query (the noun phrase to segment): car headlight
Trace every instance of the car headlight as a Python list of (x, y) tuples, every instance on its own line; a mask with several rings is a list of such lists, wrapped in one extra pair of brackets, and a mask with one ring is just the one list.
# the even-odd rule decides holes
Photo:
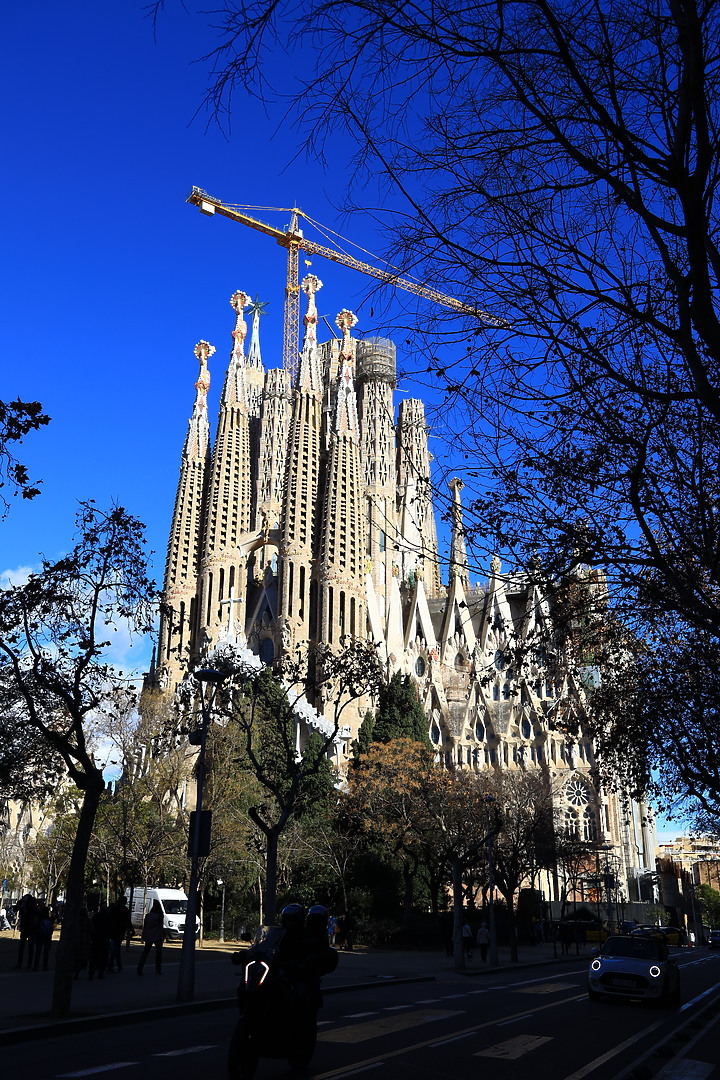
[(594, 971), (599, 971), (602, 966), (602, 962), (598, 959), (594, 959), (591, 963), (591, 969)]
[(660, 968), (656, 965), (652, 965), (649, 970), (650, 977), (656, 978), (660, 977), (662, 973)]

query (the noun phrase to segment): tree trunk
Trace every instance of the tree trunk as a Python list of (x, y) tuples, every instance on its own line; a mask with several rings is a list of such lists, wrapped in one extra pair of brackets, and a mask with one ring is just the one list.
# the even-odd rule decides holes
[(266, 854), (265, 910), (265, 921), (268, 925), (276, 922), (277, 877), (278, 835), (275, 830), (269, 830), (266, 834), (267, 847)]
[(65, 900), (60, 938), (57, 951), (52, 1000), (52, 1013), (58, 1016), (67, 1016), (70, 1012), (75, 965), (77, 920), (79, 912), (85, 905), (85, 866), (95, 818), (103, 790), (102, 776), (97, 772), (97, 778), (91, 778), (89, 786), (85, 790), (67, 876)]
[(462, 869), (460, 859), (452, 857), (451, 862), (453, 897), (453, 937), (454, 969), (458, 971), (465, 971), (465, 947), (462, 935), (463, 918), (464, 914), (463, 902)]
[(403, 922), (406, 926), (411, 919), (413, 907), (414, 885), (414, 875), (407, 861), (402, 861), (403, 885)]
[(504, 896), (507, 904), (508, 926), (510, 941), (510, 958), (511, 962), (518, 963), (518, 948), (516, 919), (514, 905), (514, 891)]

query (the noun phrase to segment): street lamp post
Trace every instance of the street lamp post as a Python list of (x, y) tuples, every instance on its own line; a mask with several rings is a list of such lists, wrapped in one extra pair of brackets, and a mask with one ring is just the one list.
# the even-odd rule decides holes
[(217, 884), (222, 887), (221, 906), (221, 911), (220, 926), (219, 939), (221, 943), (225, 943), (225, 899), (226, 887), (223, 879), (218, 879)]
[(194, 677), (199, 685), (201, 720), (200, 728), (191, 734), (191, 742), (200, 747), (196, 773), (196, 803), (191, 840), (191, 866), (186, 917), (178, 976), (177, 1000), (182, 1001), (192, 1000), (194, 996), (195, 954), (195, 931), (197, 915), (198, 871), (201, 830), (201, 818), (205, 765), (206, 740), (212, 707), (218, 687), (225, 677), (221, 672), (211, 669), (203, 669), (194, 672)]

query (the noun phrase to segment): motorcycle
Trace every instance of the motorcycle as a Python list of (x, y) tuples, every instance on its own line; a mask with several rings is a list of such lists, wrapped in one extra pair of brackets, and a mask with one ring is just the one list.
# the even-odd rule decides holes
[(245, 952), (233, 954), (232, 962), (241, 967), (241, 983), (238, 989), (239, 1016), (230, 1043), (228, 1054), (228, 1080), (252, 1080), (261, 1057), (286, 1060), (293, 1070), (303, 1070), (309, 1063), (315, 1050), (317, 1035), (317, 1014), (322, 1001), (319, 978), (337, 965), (337, 954), (327, 946), (318, 954), (290, 940), (286, 928), (281, 926), (260, 927), (253, 946)]

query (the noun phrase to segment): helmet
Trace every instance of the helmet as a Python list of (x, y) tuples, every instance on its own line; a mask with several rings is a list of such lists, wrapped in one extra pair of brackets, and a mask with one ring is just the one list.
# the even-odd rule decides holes
[(327, 945), (327, 935), (328, 913), (326, 908), (321, 905), (314, 905), (309, 908), (306, 923), (306, 931), (311, 936), (315, 936), (322, 939)]
[(298, 928), (302, 928), (305, 920), (305, 911), (301, 904), (291, 903), (284, 907), (281, 914), (281, 924), (285, 929)]

